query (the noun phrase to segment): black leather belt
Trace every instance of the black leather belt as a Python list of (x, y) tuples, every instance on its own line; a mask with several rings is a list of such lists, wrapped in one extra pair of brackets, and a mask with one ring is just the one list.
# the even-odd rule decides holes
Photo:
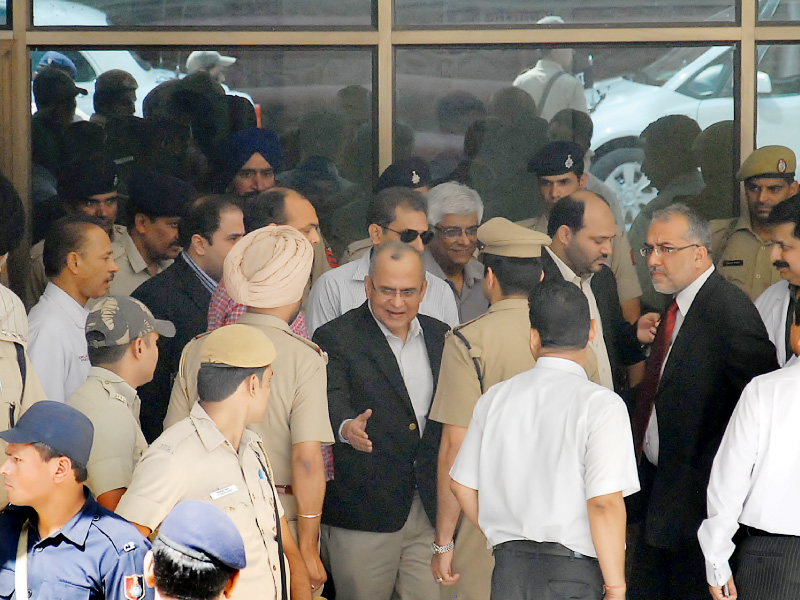
[(537, 542), (530, 540), (514, 540), (494, 546), (495, 551), (499, 549), (548, 555), (568, 557), (580, 559), (597, 560), (597, 558), (585, 555), (572, 550), (561, 544), (552, 542)]

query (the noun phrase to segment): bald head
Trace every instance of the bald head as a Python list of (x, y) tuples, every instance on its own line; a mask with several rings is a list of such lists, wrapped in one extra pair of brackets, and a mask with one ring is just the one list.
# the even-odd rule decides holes
[(598, 271), (607, 264), (611, 255), (611, 242), (616, 234), (616, 227), (613, 215), (607, 203), (597, 195), (587, 190), (580, 190), (558, 201), (552, 209), (548, 223), (548, 234), (553, 239), (551, 250), (579, 276), (585, 276)]

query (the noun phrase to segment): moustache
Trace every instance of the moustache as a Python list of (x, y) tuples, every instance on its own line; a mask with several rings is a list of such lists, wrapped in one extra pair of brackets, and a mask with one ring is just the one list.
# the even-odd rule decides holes
[(773, 262), (773, 266), (778, 269), (782, 268), (786, 268), (788, 269), (790, 267), (788, 263), (782, 260), (778, 260)]

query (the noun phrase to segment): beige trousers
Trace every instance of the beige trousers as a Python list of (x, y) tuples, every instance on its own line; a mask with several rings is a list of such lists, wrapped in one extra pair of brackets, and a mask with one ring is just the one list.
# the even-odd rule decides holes
[(390, 600), (394, 595), (402, 600), (438, 600), (439, 591), (430, 569), (430, 563), (432, 555), (431, 544), (434, 538), (434, 530), (425, 512), (419, 496), (415, 494), (407, 521), (399, 531), (390, 533), (380, 533), (359, 531), (327, 526), (323, 527), (322, 536), (338, 600)]
[(458, 582), (451, 586), (441, 586), (441, 600), (489, 600), (491, 589), (491, 579), (494, 566), (494, 559), (491, 549), (487, 548), (487, 540), (483, 533), (470, 522), (464, 515), (455, 539), (455, 548), (452, 565), (453, 572), (461, 575)]

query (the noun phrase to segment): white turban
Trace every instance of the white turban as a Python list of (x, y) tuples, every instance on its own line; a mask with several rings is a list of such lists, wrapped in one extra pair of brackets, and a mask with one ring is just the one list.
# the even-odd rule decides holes
[(271, 225), (254, 231), (240, 239), (229, 252), (224, 262), (224, 282), (230, 297), (238, 303), (257, 308), (275, 308), (289, 305), (300, 300), (310, 276), (314, 253), (312, 245), (299, 231), (292, 227)]

